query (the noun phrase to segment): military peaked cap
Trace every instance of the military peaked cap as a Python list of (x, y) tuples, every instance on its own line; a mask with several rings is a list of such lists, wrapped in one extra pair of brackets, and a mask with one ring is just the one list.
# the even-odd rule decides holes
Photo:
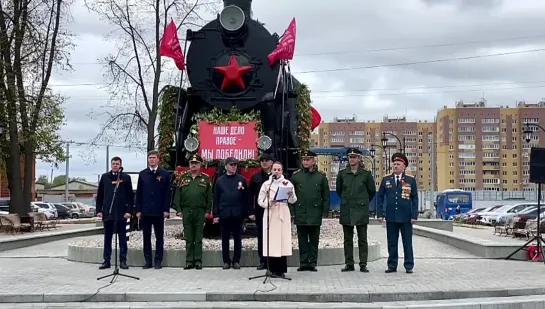
[(301, 153), (301, 158), (312, 158), (318, 156), (315, 153), (309, 150), (303, 150)]
[(359, 149), (355, 148), (349, 148), (347, 152), (348, 157), (349, 156), (353, 156), (356, 155), (358, 156), (362, 154), (362, 153)]
[(403, 162), (406, 165), (404, 166), (408, 166), (408, 160), (406, 156), (402, 153), (394, 153), (392, 157), (392, 162), (399, 161)]
[(193, 154), (195, 155), (192, 155), (189, 161), (190, 163), (193, 162), (197, 162), (202, 163), (203, 161), (202, 157), (197, 154)]

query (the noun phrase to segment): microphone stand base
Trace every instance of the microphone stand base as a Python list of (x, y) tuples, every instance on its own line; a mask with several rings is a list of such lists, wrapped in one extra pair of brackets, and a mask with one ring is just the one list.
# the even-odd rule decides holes
[(113, 272), (113, 273), (108, 275), (97, 278), (97, 280), (101, 280), (109, 277), (112, 276), (110, 283), (113, 283), (118, 276), (120, 276), (137, 280), (140, 280), (140, 278), (133, 276), (123, 274), (119, 272), (119, 268), (116, 267)]
[(264, 275), (262, 275), (251, 277), (248, 279), (250, 280), (262, 278), (264, 278), (263, 284), (265, 284), (268, 278), (275, 278), (282, 279), (286, 280), (291, 281), (292, 279), (288, 277), (275, 275), (268, 272)]

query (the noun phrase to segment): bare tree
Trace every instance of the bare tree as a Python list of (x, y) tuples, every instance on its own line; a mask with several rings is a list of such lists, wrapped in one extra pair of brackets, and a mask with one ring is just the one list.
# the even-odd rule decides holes
[[(11, 199), (10, 211), (23, 215), (29, 211), (32, 185), (34, 181), (34, 164), (36, 157), (49, 161), (62, 161), (64, 157), (58, 130), (62, 124), (64, 116), (62, 109), (63, 98), (54, 94), (48, 86), (54, 67), (69, 69), (68, 52), (72, 46), (69, 34), (63, 26), (68, 22), (70, 1), (56, 0), (47, 1), (39, 0), (1, 0), (0, 8), (0, 119), (6, 127), (0, 142), (2, 149), (2, 159), (5, 163)], [(25, 163), (21, 169), (21, 161)]]
[[(144, 0), (140, 1), (118, 0), (86, 0), (86, 6), (115, 27), (114, 31), (107, 38), (116, 42), (117, 53), (99, 60), (106, 68), (105, 77), (108, 81), (108, 87), (111, 96), (109, 102), (90, 114), (91, 117), (105, 119), (100, 132), (93, 142), (121, 142), (131, 145), (145, 137), (147, 150), (155, 149), (155, 136), (159, 104), (158, 96), (162, 85), (168, 84), (171, 78), (162, 76), (163, 68), (159, 50), (160, 42), (166, 25), (173, 19), (178, 26), (179, 33), (190, 27), (202, 26), (205, 21), (202, 14), (217, 12), (221, 0)], [(174, 72), (178, 76), (180, 71), (171, 66), (170, 72)]]

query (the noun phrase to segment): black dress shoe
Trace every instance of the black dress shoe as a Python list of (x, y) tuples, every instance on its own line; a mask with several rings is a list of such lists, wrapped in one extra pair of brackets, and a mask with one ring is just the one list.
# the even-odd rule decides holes
[(309, 270), (307, 266), (301, 266), (298, 268), (297, 269), (298, 272), (305, 271)]
[(366, 266), (362, 266), (364, 267), (360, 267), (360, 272), (368, 273), (369, 271)]
[(225, 270), (231, 269), (229, 268), (231, 267), (230, 263), (224, 263), (223, 268)]
[(413, 270), (412, 269), (408, 269), (407, 268), (406, 273), (410, 273), (408, 274), (413, 273)]
[(194, 268), (194, 265), (189, 264), (184, 267), (185, 270), (189, 270)]
[(202, 269), (202, 265), (201, 264), (197, 264), (196, 266), (195, 264), (195, 269), (197, 270), (201, 270)]
[(107, 269), (111, 267), (110, 263), (104, 262), (104, 264), (103, 262), (99, 268), (99, 269), (103, 270), (101, 269)]
[(398, 271), (396, 269), (392, 269), (390, 268), (386, 270), (385, 269), (385, 273), (393, 273)]
[(347, 265), (342, 269), (340, 270), (343, 272), (355, 271), (355, 270), (354, 266), (351, 266)]
[(121, 262), (120, 264), (120, 268), (123, 269), (129, 269), (128, 264), (127, 266), (126, 262)]
[(308, 270), (312, 272), (317, 272), (318, 271), (316, 267), (314, 266), (310, 266), (309, 265)]
[(151, 269), (152, 268), (152, 264), (151, 263), (147, 263), (141, 268), (144, 269)]
[(234, 263), (233, 265), (233, 269), (237, 269), (237, 270), (241, 268), (240, 264), (238, 263)]
[(161, 269), (162, 267), (161, 263), (156, 263), (154, 267), (156, 269)]

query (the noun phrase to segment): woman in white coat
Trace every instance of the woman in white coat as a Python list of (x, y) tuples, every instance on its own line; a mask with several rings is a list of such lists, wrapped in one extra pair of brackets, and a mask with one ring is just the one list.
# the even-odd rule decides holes
[[(269, 270), (272, 275), (284, 277), (287, 270), (287, 256), (292, 256), (291, 218), (290, 211), (288, 205), (295, 203), (297, 199), (291, 182), (284, 178), (283, 173), (283, 165), (279, 162), (274, 162), (272, 168), (272, 174), (269, 179), (261, 187), (258, 199), (258, 204), (265, 209), (263, 220), (263, 256), (269, 258)], [(286, 202), (275, 201), (276, 192), (280, 186), (286, 186), (292, 188), (288, 201)]]

